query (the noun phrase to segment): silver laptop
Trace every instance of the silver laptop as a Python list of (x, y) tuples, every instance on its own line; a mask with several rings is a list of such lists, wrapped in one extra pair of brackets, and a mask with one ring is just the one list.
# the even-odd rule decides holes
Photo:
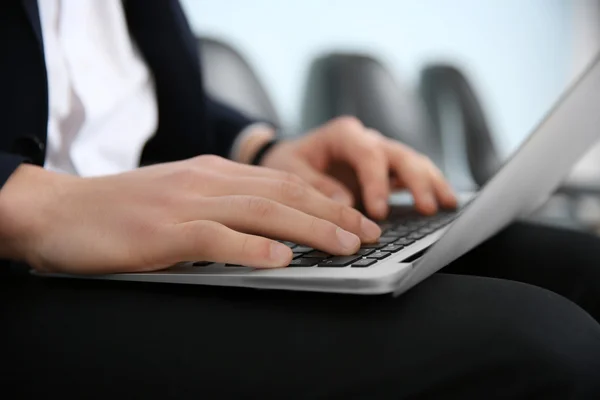
[(227, 265), (199, 261), (179, 264), (159, 272), (114, 274), (79, 278), (248, 287), (255, 288), (367, 294), (403, 293), (490, 237), (519, 217), (527, 215), (543, 204), (568, 174), (574, 165), (600, 136), (600, 55), (591, 64), (567, 91), (516, 153), (481, 191), (472, 197), (463, 196), (461, 207), (456, 211), (444, 211), (432, 217), (422, 217), (392, 196), (390, 200), (391, 210), (389, 220), (382, 223), (383, 234), (379, 243), (363, 246), (355, 256), (333, 257), (313, 249), (288, 243), (293, 248), (295, 258), (289, 267), (277, 269), (258, 269), (236, 265)]

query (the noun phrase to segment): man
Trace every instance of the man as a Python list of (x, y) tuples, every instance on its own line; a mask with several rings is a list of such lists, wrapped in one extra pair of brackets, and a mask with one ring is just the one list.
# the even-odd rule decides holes
[[(375, 241), (381, 232), (372, 219), (385, 218), (389, 191), (407, 187), (424, 214), (455, 205), (453, 193), (437, 169), (427, 158), (368, 129), (352, 118), (339, 118), (296, 140), (274, 142), (275, 129), (205, 97), (193, 39), (177, 0), (13, 0), (0, 10), (0, 110), (1, 122), (0, 257), (23, 262), (36, 269), (81, 274), (162, 269), (179, 261), (199, 259), (264, 267), (286, 267), (293, 254), (275, 239), (293, 240), (335, 254), (353, 254), (362, 241)], [(25, 396), (73, 393), (81, 397), (190, 397), (359, 398), (458, 397), (497, 398), (593, 398), (600, 393), (600, 325), (584, 311), (560, 295), (570, 298), (598, 319), (599, 274), (593, 267), (600, 259), (597, 239), (540, 227), (516, 226), (449, 267), (450, 274), (438, 274), (398, 300), (255, 291), (66, 281), (44, 282), (10, 271), (2, 281), (1, 299), (5, 350), (2, 356), (3, 388), (16, 388)], [(350, 206), (364, 202), (366, 217)], [(499, 277), (503, 280), (457, 274)]]

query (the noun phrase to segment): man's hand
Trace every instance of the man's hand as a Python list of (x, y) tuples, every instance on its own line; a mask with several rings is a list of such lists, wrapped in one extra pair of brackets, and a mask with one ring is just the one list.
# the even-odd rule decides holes
[(348, 255), (357, 251), (361, 241), (375, 241), (381, 233), (379, 227), (356, 210), (329, 199), (291, 173), (239, 164), (214, 156), (201, 156), (190, 160), (141, 168), (132, 172), (97, 178), (82, 178), (58, 174), (28, 165), (22, 165), (13, 173), (0, 192), (0, 257), (24, 260), (38, 270), (73, 273), (101, 273), (146, 271), (160, 269), (184, 261), (202, 260), (262, 267), (279, 267), (287, 265), (292, 260), (292, 251), (286, 246), (269, 238), (293, 241), (337, 255)]
[(456, 199), (450, 187), (437, 167), (425, 156), (398, 142), (386, 138), (376, 131), (366, 128), (354, 117), (340, 117), (298, 139), (282, 142), (267, 153), (262, 162), (263, 166), (294, 173), (329, 197), (345, 204), (353, 205), (360, 199), (370, 217), (382, 219), (388, 214), (388, 197), (392, 189), (408, 189), (413, 195), (417, 209), (426, 214), (435, 213), (439, 206), (450, 208), (456, 207)]

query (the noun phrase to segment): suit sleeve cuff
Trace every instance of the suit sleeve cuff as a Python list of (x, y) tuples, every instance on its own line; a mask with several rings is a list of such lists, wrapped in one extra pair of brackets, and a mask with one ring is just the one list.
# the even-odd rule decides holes
[(4, 154), (0, 153), (0, 188), (3, 186), (16, 169), (23, 163), (28, 161), (23, 157), (18, 155), (8, 154)]
[(236, 161), (239, 160), (241, 151), (242, 145), (246, 139), (254, 133), (261, 130), (274, 130), (273, 126), (267, 123), (258, 122), (249, 125), (240, 132), (235, 139), (228, 155), (228, 159)]

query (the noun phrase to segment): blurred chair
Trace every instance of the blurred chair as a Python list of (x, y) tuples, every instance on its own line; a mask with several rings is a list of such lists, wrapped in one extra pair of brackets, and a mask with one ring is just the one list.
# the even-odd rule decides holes
[(270, 121), (280, 127), (280, 119), (272, 102), (264, 86), (259, 79), (256, 73), (247, 60), (232, 46), (215, 38), (199, 37), (198, 43), (205, 87), (206, 91), (214, 98), (232, 106), (250, 116), (255, 118)]
[[(424, 68), (421, 74), (420, 87), (420, 93), (427, 107), (428, 115), (432, 122), (437, 136), (444, 138), (444, 131), (450, 128), (446, 125), (453, 121), (459, 124), (455, 129), (460, 129), (463, 139), (470, 172), (477, 186), (481, 187), (500, 169), (502, 162), (493, 140), (483, 109), (473, 88), (464, 74), (455, 66), (440, 64), (434, 64)], [(458, 112), (458, 118), (442, 121), (443, 116), (449, 112)]]

